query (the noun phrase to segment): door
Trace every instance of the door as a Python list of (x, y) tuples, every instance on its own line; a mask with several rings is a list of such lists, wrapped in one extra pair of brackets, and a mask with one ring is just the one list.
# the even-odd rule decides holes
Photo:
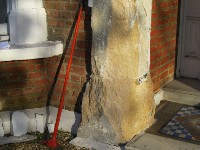
[(185, 5), (181, 8), (185, 9), (182, 12), (182, 20), (180, 24), (183, 33), (182, 34), (181, 49), (181, 53), (180, 72), (180, 76), (194, 78), (200, 79), (200, 0), (182, 0), (182, 5)]

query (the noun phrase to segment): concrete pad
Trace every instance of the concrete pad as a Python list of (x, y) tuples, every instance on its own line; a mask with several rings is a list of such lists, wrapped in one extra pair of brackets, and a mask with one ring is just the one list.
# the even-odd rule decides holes
[(89, 139), (85, 139), (78, 137), (76, 138), (71, 141), (70, 140), (70, 144), (72, 144), (79, 147), (85, 147), (89, 149), (102, 150), (123, 150), (123, 148), (118, 147), (102, 143), (93, 141)]
[(12, 123), (13, 135), (16, 136), (20, 136), (26, 134), (28, 130), (28, 123), (29, 119), (25, 114), (24, 112), (16, 111), (18, 112), (14, 112), (12, 115)]
[(36, 137), (31, 135), (21, 135), (23, 136), (15, 137), (14, 136), (8, 137), (4, 137), (0, 138), (0, 145), (10, 144), (13, 143), (17, 143), (31, 141), (36, 139)]
[(129, 142), (126, 146), (126, 150), (136, 150), (134, 149), (141, 150), (198, 150), (200, 149), (200, 145), (198, 145), (181, 141), (176, 140), (168, 138), (155, 135), (146, 133), (137, 139)]
[(179, 79), (175, 79), (167, 84), (164, 88), (177, 90), (190, 92), (199, 93), (200, 91), (200, 81), (198, 79), (186, 78), (177, 78)]
[(163, 89), (164, 92), (163, 99), (166, 100), (173, 102), (175, 102), (188, 105), (193, 106), (199, 105), (200, 101), (200, 81), (196, 79), (186, 78), (178, 78), (180, 79), (175, 79), (167, 84)]
[(196, 106), (200, 104), (200, 93), (188, 92), (177, 90), (172, 89), (168, 89), (164, 88), (163, 91), (164, 89), (164, 95), (163, 99), (166, 100), (173, 102), (184, 104), (192, 106)]

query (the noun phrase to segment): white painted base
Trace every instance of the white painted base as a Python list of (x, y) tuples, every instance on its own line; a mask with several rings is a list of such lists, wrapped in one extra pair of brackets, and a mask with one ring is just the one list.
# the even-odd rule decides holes
[[(47, 108), (45, 107), (41, 108), (29, 109), (24, 110), (20, 110), (20, 112), (24, 112), (27, 116), (29, 121), (28, 122), (28, 132), (33, 132), (38, 131), (42, 133), (45, 130), (42, 130), (42, 123), (46, 124)], [(77, 134), (77, 131), (81, 120), (81, 116), (79, 113), (73, 112), (66, 110), (63, 109), (60, 122), (59, 129), (60, 130), (71, 132), (73, 134)], [(2, 120), (3, 128), (5, 134), (7, 134), (12, 133), (12, 129), (11, 118), (13, 112), (8, 111), (6, 112), (0, 112), (0, 120)], [(48, 124), (54, 124), (56, 119), (58, 109), (54, 107), (49, 107), (49, 111)], [(42, 115), (43, 120), (40, 120), (38, 123), (38, 117), (35, 116), (39, 114)], [(44, 125), (43, 128), (45, 127)], [(52, 128), (51, 131), (52, 133)], [(39, 119), (41, 119), (40, 117)]]
[(12, 132), (14, 136), (21, 136), (27, 133), (28, 129), (28, 124), (29, 120), (27, 116), (22, 112), (18, 111), (17, 111), (13, 113), (12, 116), (12, 128), (13, 132)]
[(5, 24), (0, 24), (0, 35), (8, 35), (8, 28), (7, 23), (3, 23)]
[(154, 97), (155, 103), (157, 107), (163, 99), (164, 101), (164, 94), (163, 90), (161, 90), (155, 94)]
[(35, 59), (40, 58), (46, 58), (62, 54), (63, 50), (63, 44), (60, 42), (58, 41), (54, 42), (49, 41), (45, 42), (31, 45), (20, 45), (22, 46), (16, 45), (10, 45), (10, 48), (6, 49), (0, 49), (0, 62), (3, 61), (23, 60)]

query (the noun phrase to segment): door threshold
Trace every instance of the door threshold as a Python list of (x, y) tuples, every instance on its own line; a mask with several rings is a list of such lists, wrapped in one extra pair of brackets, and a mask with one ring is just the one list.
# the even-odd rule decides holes
[(163, 98), (163, 99), (168, 101), (175, 102), (192, 106), (199, 106), (200, 104), (200, 80), (188, 78), (177, 78), (179, 79), (175, 79), (169, 83), (164, 87), (163, 88), (164, 93)]

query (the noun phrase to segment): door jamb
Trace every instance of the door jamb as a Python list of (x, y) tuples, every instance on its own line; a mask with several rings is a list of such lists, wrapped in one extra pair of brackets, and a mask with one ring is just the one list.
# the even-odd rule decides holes
[(180, 78), (181, 74), (180, 75), (181, 63), (183, 49), (184, 35), (183, 37), (184, 33), (183, 32), (184, 28), (183, 24), (185, 20), (186, 6), (186, 0), (181, 0), (180, 9), (180, 20), (178, 32), (179, 32), (178, 40), (178, 44), (177, 57), (176, 73), (176, 77), (179, 78)]

